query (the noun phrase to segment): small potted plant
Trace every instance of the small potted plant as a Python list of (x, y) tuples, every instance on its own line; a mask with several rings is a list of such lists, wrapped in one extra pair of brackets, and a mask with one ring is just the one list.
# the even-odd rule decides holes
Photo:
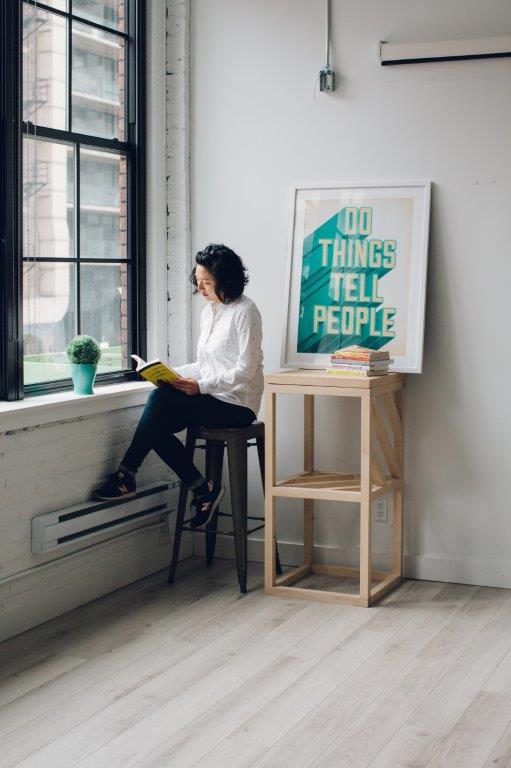
[(101, 350), (96, 340), (92, 337), (88, 335), (80, 335), (72, 339), (67, 348), (67, 353), (70, 364), (75, 393), (82, 395), (89, 395), (93, 394), (93, 385), (96, 373), (97, 364), (101, 356)]

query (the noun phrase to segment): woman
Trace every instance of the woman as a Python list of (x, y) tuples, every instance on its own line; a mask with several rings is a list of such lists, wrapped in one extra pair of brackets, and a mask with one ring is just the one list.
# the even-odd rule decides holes
[(193, 492), (195, 513), (191, 521), (192, 528), (204, 527), (212, 519), (224, 492), (224, 486), (205, 479), (187, 455), (184, 446), (175, 434), (190, 426), (225, 427), (246, 427), (256, 419), (264, 386), (261, 343), (262, 338), (261, 317), (255, 303), (243, 293), (248, 280), (245, 267), (239, 256), (224, 245), (210, 244), (196, 255), (196, 264), (190, 277), (195, 293), (199, 293), (208, 301), (201, 314), (201, 328), (196, 362), (174, 368), (181, 377), (170, 385), (158, 388), (151, 392), (131, 444), (118, 469), (95, 494), (96, 498), (105, 500), (133, 496), (136, 490), (135, 475), (145, 457), (152, 449), (178, 475), (184, 485)]

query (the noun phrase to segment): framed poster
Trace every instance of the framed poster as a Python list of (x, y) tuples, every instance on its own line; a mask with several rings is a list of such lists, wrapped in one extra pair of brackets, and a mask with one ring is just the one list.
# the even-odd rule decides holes
[(422, 361), (430, 200), (430, 182), (365, 183), (294, 186), (292, 193), (292, 210), (287, 269), (287, 308), (283, 338), (281, 363), (284, 367), (321, 368), (328, 366), (330, 354), (336, 350), (354, 344), (378, 350), (388, 350), (393, 361), (392, 371), (421, 373)]

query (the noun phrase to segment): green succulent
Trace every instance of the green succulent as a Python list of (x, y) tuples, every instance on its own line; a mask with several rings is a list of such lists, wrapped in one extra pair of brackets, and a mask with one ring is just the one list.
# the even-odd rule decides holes
[(97, 341), (92, 337), (88, 335), (79, 335), (71, 340), (67, 348), (67, 353), (70, 363), (79, 364), (97, 364), (101, 356), (101, 350)]

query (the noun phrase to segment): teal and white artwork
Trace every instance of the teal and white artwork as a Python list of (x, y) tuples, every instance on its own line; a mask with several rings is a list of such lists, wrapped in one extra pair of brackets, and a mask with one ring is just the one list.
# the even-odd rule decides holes
[(354, 344), (378, 350), (387, 349), (394, 360), (392, 371), (420, 372), (422, 364), (422, 346), (429, 215), (430, 183), (424, 182), (418, 184), (297, 187), (293, 190), (292, 217), (288, 263), (288, 298), (282, 358), (285, 367), (325, 367), (333, 351)]

